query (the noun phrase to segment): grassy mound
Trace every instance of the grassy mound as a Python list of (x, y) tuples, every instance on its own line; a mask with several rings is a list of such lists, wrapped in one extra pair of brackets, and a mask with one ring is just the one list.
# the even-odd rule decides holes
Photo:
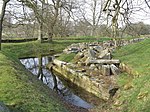
[(114, 56), (117, 58), (118, 58), (123, 62), (128, 65), (136, 71), (139, 72), (139, 75), (145, 74), (149, 74), (150, 66), (150, 55), (149, 57), (150, 53), (150, 39), (148, 39), (139, 43), (137, 43), (123, 47), (116, 52)]
[[(121, 88), (119, 97), (118, 98), (118, 112), (119, 110), (122, 112), (149, 112), (150, 110), (150, 69), (150, 38), (139, 43), (134, 44), (123, 47), (117, 51), (114, 55), (115, 58), (118, 58), (124, 63), (131, 67), (134, 72), (135, 70), (136, 75), (137, 76), (134, 76), (135, 74), (131, 75), (123, 74), (119, 77), (118, 81), (122, 88)], [(120, 108), (122, 109), (119, 109)]]
[(16, 112), (67, 112), (67, 110), (66, 109), (62, 107), (62, 105), (58, 100), (58, 99), (53, 92), (54, 91), (49, 90), (49, 88), (40, 81), (23, 67), (17, 60), (18, 59), (12, 58), (12, 55), (9, 55), (2, 52), (0, 52), (0, 100), (4, 102), (10, 109)]

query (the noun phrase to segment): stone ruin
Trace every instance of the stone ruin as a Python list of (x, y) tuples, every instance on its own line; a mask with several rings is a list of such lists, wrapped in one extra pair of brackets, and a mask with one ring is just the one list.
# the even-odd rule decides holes
[(117, 59), (112, 59), (112, 57), (111, 53), (114, 49), (114, 48), (110, 42), (104, 43), (92, 42), (94, 43), (83, 43), (73, 44), (67, 47), (63, 52), (68, 54), (71, 53), (76, 53), (76, 56), (74, 57), (75, 63), (78, 67), (89, 68), (89, 70), (93, 70), (98, 71), (96, 70), (100, 71), (101, 74), (109, 76), (110, 75), (117, 75), (121, 72), (120, 71), (118, 67), (119, 67), (120, 61)]
[[(69, 78), (70, 81), (83, 88), (87, 91), (94, 94), (100, 98), (104, 99), (102, 100), (107, 100), (115, 95), (115, 94), (119, 87), (118, 86), (116, 82), (116, 76), (119, 75), (120, 72), (119, 67), (120, 61), (117, 59), (112, 59), (112, 58), (111, 54), (114, 49), (114, 48), (111, 43), (106, 42), (102, 43), (98, 42), (93, 42), (89, 43), (82, 43), (72, 44), (62, 51), (67, 54), (71, 53), (75, 53), (74, 62), (70, 63), (61, 61), (56, 59), (53, 60), (54, 65), (53, 68), (54, 71), (61, 74), (66, 78)], [(51, 65), (49, 65), (49, 68), (51, 68)]]
[[(100, 71), (101, 74), (109, 76), (112, 75), (119, 75), (120, 73), (119, 67), (120, 61), (121, 60), (116, 59), (112, 59), (112, 53), (115, 49), (115, 42), (112, 40), (108, 41), (100, 42), (82, 43), (73, 44), (69, 46), (65, 49), (64, 48), (63, 52), (68, 54), (71, 53), (76, 53), (75, 59), (75, 65), (76, 63), (78, 67), (83, 67), (85, 66), (89, 68), (89, 70), (96, 70)], [(135, 43), (142, 41), (150, 37), (144, 37), (142, 38), (136, 38), (128, 40), (122, 40), (124, 39), (118, 41), (119, 46), (124, 46)], [(83, 71), (85, 71), (84, 69)]]
[[(66, 78), (67, 78), (76, 85), (81, 87), (87, 91), (94, 94), (100, 98), (105, 99), (103, 100), (108, 100), (108, 99), (113, 97), (118, 90), (119, 88), (117, 83), (116, 82), (116, 76), (120, 74), (119, 63), (120, 65), (120, 60), (112, 58), (112, 52), (115, 50), (114, 43), (113, 41), (109, 41), (105, 42), (96, 42), (86, 43), (82, 43), (72, 44), (62, 51), (67, 54), (71, 53), (75, 53), (77, 55), (75, 55), (73, 63), (64, 62), (56, 59), (53, 60), (54, 66), (50, 66), (52, 65), (50, 64), (49, 68), (53, 67), (53, 70), (61, 74)], [(123, 42), (125, 41), (123, 40), (119, 42), (123, 43), (120, 45), (123, 46), (143, 40), (144, 39), (133, 39), (131, 40)]]

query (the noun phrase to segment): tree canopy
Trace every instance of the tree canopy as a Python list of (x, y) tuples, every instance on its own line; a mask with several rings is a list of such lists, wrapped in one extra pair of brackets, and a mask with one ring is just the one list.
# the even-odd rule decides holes
[[(131, 25), (135, 29), (134, 25), (140, 22), (143, 22), (142, 26), (147, 29), (143, 19), (148, 19), (150, 16), (148, 12), (150, 7), (149, 5), (150, 1), (148, 0), (142, 0), (138, 1), (134, 0), (90, 0), (92, 1), (86, 0), (3, 0), (3, 1), (0, 19), (1, 24), (0, 31), (1, 36), (0, 37), (0, 44), (2, 38), (9, 37), (18, 37), (29, 38), (38, 37), (38, 40), (42, 41), (42, 38), (48, 38), (51, 42), (53, 37), (60, 36), (60, 37), (67, 36), (102, 36), (105, 34), (107, 37), (110, 33), (113, 38), (119, 37), (120, 31), (127, 31)], [(134, 29), (134, 31), (138, 32), (138, 35), (144, 34), (148, 34), (148, 31), (140, 27), (140, 32)], [(131, 34), (131, 32), (123, 32), (126, 33)], [(3, 34), (1, 33), (3, 28)], [(132, 35), (136, 34), (132, 32)], [(144, 13), (145, 17), (143, 18)]]

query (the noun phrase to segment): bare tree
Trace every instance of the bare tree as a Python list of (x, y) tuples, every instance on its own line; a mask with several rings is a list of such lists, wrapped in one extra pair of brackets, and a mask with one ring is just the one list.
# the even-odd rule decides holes
[(1, 49), (2, 35), (3, 25), (3, 21), (4, 19), (6, 6), (7, 4), (10, 0), (3, 0), (2, 8), (0, 16), (0, 51)]
[(38, 34), (38, 39), (41, 43), (43, 36), (43, 21), (44, 23), (43, 18), (43, 14), (44, 8), (45, 0), (40, 0), (39, 1), (37, 0), (30, 1), (28, 0), (23, 1), (25, 0), (20, 0), (20, 2), (21, 2), (33, 11), (38, 22), (39, 26), (38, 28), (39, 30), (38, 29), (39, 35)]
[[(55, 32), (59, 32), (59, 29), (64, 30), (62, 29), (61, 28), (63, 24), (65, 20), (66, 21), (65, 25), (69, 23), (68, 22), (70, 18), (70, 13), (72, 9), (72, 2), (69, 0), (52, 0), (52, 3), (47, 5), (47, 8), (46, 9), (44, 19), (45, 17), (45, 22), (49, 41), (52, 41), (52, 38)], [(58, 31), (55, 31), (56, 30)]]
[(142, 35), (149, 35), (150, 33), (150, 25), (146, 24), (145, 24), (142, 22), (137, 22), (139, 23), (130, 24), (130, 26), (127, 26), (127, 27), (125, 31), (126, 34), (136, 37), (140, 37)]
[(23, 4), (15, 0), (11, 1), (7, 4), (7, 6), (6, 11), (3, 23), (3, 34), (4, 32), (3, 38), (9, 37), (10, 38), (16, 37), (31, 38), (34, 36), (38, 37), (37, 36), (37, 26), (36, 28), (37, 21), (32, 11), (27, 7)]
[(104, 21), (103, 16), (102, 6), (103, 4), (103, 0), (92, 0), (90, 1), (86, 0), (82, 0), (82, 2), (80, 1), (78, 1), (78, 6), (76, 7), (78, 7), (77, 11), (78, 9), (77, 13), (74, 14), (77, 19), (78, 17), (78, 22), (76, 23), (79, 23), (79, 21), (87, 24), (88, 22), (88, 26), (89, 26), (91, 30), (90, 31), (90, 35), (92, 36), (96, 35), (96, 30), (101, 23), (102, 25), (103, 19)]
[(150, 2), (149, 0), (145, 0), (145, 2), (149, 9), (150, 9), (149, 1)]
[[(116, 39), (119, 35), (119, 25), (120, 27), (122, 22), (122, 26), (127, 26), (123, 28), (127, 29), (125, 28), (132, 26), (131, 19), (133, 23), (138, 22), (140, 21), (136, 21), (139, 19), (137, 18), (142, 19), (144, 18), (139, 15), (145, 13), (145, 15), (148, 14), (147, 8), (148, 7), (149, 8), (150, 8), (150, 4), (149, 6), (150, 1), (148, 0), (137, 0), (139, 1), (133, 0), (105, 0), (105, 4), (103, 10), (106, 13), (108, 21), (109, 21), (108, 24), (111, 25), (112, 29), (112, 37), (113, 37), (115, 41)], [(124, 29), (123, 31), (125, 31)], [(146, 6), (147, 4), (147, 7)]]
[(53, 16), (54, 17), (48, 19), (52, 22), (49, 22), (48, 26), (49, 24), (48, 29), (48, 37), (49, 41), (52, 41), (53, 34), (54, 32), (54, 28), (56, 24), (58, 18), (59, 12), (60, 7), (62, 7), (62, 3), (61, 0), (55, 0), (57, 1), (53, 0), (52, 0), (53, 4), (52, 6), (53, 6), (52, 12)]
[[(95, 35), (95, 31), (97, 28), (99, 24), (100, 20), (102, 17), (102, 4), (103, 6), (102, 0), (101, 0), (99, 4), (98, 1), (99, 0), (92, 0), (93, 4), (92, 2), (92, 10), (91, 8), (92, 14), (92, 25), (91, 23), (92, 30), (91, 35), (94, 36)], [(99, 8), (98, 12), (97, 9), (97, 8)]]
[(133, 8), (132, 0), (114, 0), (116, 1), (112, 0), (106, 0), (103, 10), (107, 15), (107, 18), (108, 20), (111, 19), (112, 32), (112, 36), (115, 41), (115, 46), (117, 46), (117, 42), (116, 40), (119, 35), (118, 36), (119, 23), (120, 21), (126, 23), (130, 22), (129, 21), (129, 17), (130, 13), (129, 11)]
[(47, 29), (46, 34), (47, 32), (48, 40), (51, 41), (52, 41), (52, 38), (54, 33), (54, 29), (59, 18), (60, 10), (64, 9), (64, 10), (69, 12), (70, 10), (70, 6), (67, 4), (71, 1), (63, 0), (54, 0), (50, 1), (46, 0), (37, 0), (29, 1), (27, 0), (22, 2), (34, 12), (35, 16), (36, 17), (39, 24), (39, 30), (40, 34), (39, 39), (40, 41), (43, 36), (44, 28)]

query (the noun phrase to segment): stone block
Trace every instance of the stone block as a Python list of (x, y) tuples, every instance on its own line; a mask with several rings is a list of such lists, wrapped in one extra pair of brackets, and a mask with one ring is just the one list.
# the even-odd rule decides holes
[(118, 67), (117, 67), (113, 64), (111, 64), (110, 67), (113, 75), (119, 75), (120, 73), (120, 71)]
[(111, 53), (107, 53), (104, 57), (103, 55), (103, 59), (111, 59), (112, 57), (111, 58)]
[(95, 64), (91, 64), (89, 68), (89, 69), (94, 70), (96, 68), (97, 68)]
[(100, 46), (96, 46), (92, 48), (94, 49), (94, 50), (100, 53), (103, 49), (104, 48)]
[(95, 58), (96, 56), (96, 52), (94, 50), (90, 49), (88, 51), (88, 57), (91, 58)]
[(107, 76), (111, 75), (110, 72), (110, 65), (102, 65), (102, 74)]
[(109, 53), (109, 51), (110, 50), (106, 49), (102, 51), (98, 54), (98, 58), (101, 59)]

